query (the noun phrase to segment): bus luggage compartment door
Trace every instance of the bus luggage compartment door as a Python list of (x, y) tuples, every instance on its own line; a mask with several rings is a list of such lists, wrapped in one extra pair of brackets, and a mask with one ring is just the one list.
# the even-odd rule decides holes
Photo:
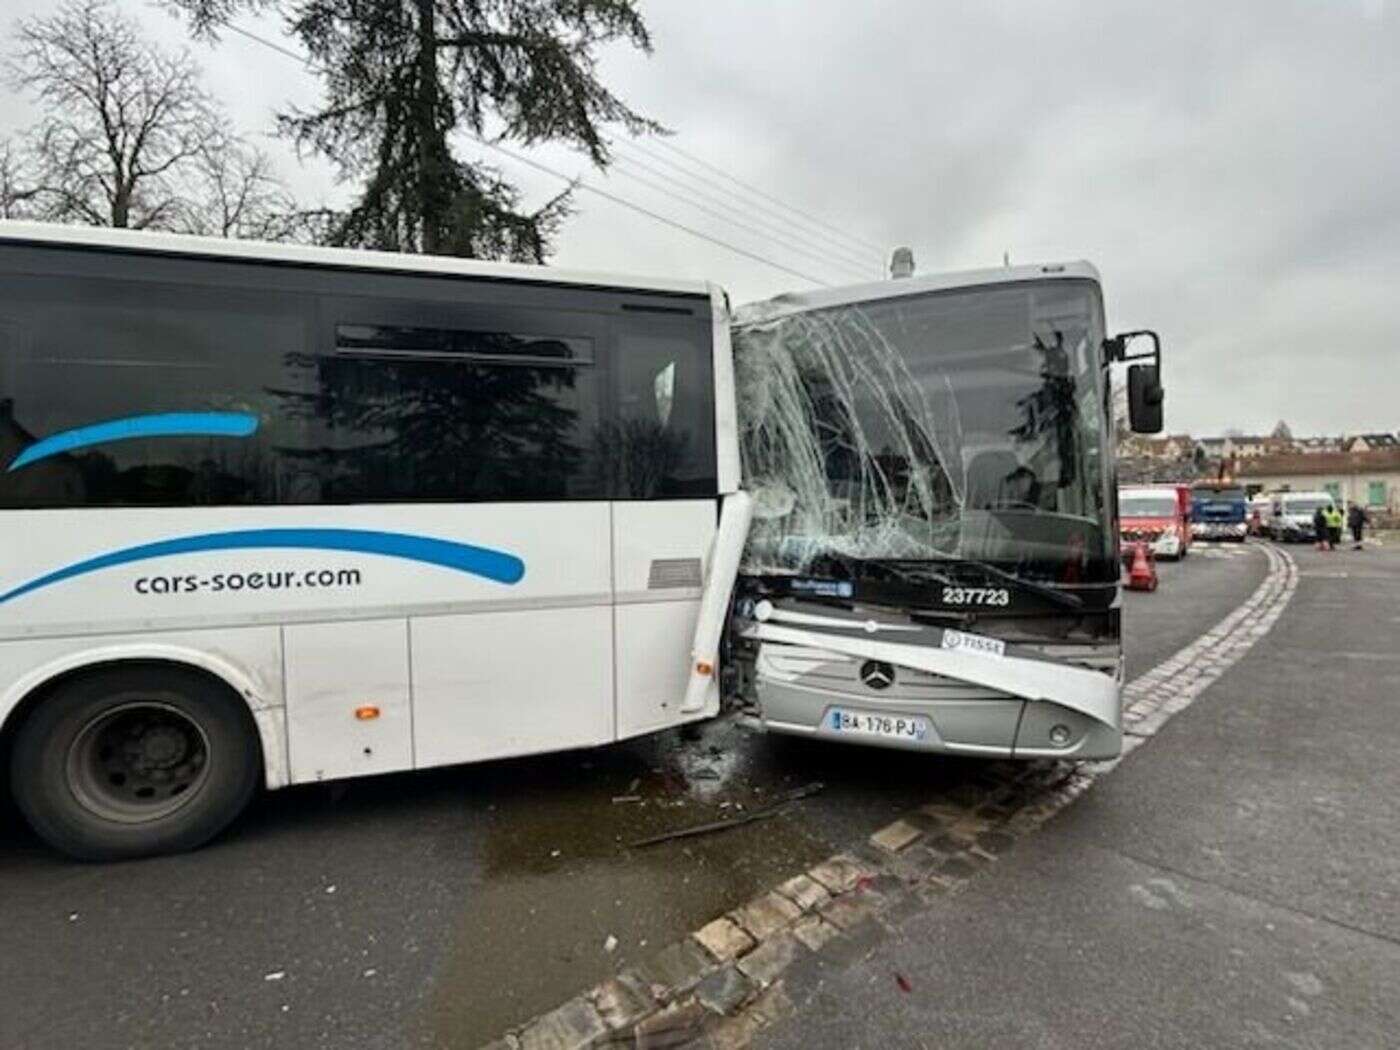
[[(666, 727), (682, 720), (681, 709), (689, 677), (691, 649), (708, 560), (717, 525), (717, 504), (714, 499), (613, 503), (613, 542), (617, 733), (619, 740)], [(714, 703), (696, 715), (714, 715), (718, 707)]]

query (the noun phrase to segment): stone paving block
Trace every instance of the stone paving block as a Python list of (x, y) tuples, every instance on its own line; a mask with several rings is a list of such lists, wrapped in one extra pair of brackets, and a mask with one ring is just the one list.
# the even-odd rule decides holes
[(688, 938), (669, 946), (637, 966), (639, 977), (650, 984), (663, 986), (673, 994), (688, 992), (715, 966), (708, 955), (693, 939)]
[(584, 1050), (606, 1033), (607, 1029), (594, 1005), (580, 996), (534, 1021), (519, 1034), (519, 1050)]
[(963, 840), (948, 833), (935, 836), (924, 845), (944, 856), (960, 852), (964, 847)]
[(802, 914), (801, 909), (786, 897), (770, 892), (736, 909), (731, 915), (738, 922), (757, 940), (762, 941), (788, 926)]
[(965, 857), (960, 855), (951, 858), (939, 869), (938, 874), (945, 879), (956, 880), (966, 879), (972, 876), (977, 870), (976, 866)]
[(922, 831), (907, 821), (898, 820), (873, 833), (870, 837), (871, 843), (890, 852), (897, 853), (913, 843), (922, 835)]
[(747, 977), (734, 965), (730, 963), (708, 976), (696, 988), (695, 997), (702, 1005), (716, 1014), (725, 1015), (733, 1014), (749, 997), (755, 989)]
[(945, 824), (958, 819), (965, 815), (967, 811), (966, 807), (954, 803), (945, 799), (940, 799), (920, 807), (920, 812), (941, 821)]
[(726, 962), (738, 957), (751, 949), (755, 942), (743, 928), (727, 917), (721, 917), (703, 927), (692, 935), (711, 955), (721, 962)]
[(856, 895), (849, 895), (836, 898), (820, 910), (821, 916), (843, 930), (850, 930), (875, 914), (875, 908), (871, 902)]
[(792, 927), (792, 934), (811, 951), (818, 951), (830, 941), (839, 936), (839, 929), (818, 915), (807, 915)]
[(734, 1017), (726, 1018), (707, 1030), (710, 1050), (741, 1050), (750, 1046), (761, 1027), (761, 1021), (756, 1015), (745, 1013)]
[(631, 1026), (655, 1009), (657, 1004), (645, 982), (637, 974), (625, 971), (599, 985), (590, 996), (604, 1023), (609, 1029), (619, 1029)]
[(944, 856), (921, 844), (912, 847), (889, 859), (888, 867), (895, 876), (906, 883), (911, 884), (920, 882), (936, 869), (945, 860)]
[(781, 932), (765, 941), (737, 963), (738, 969), (761, 989), (772, 984), (802, 949), (797, 939), (790, 932)]
[(795, 1013), (795, 1007), (787, 993), (784, 985), (780, 981), (765, 991), (750, 1008), (750, 1012), (758, 1019), (761, 1025), (767, 1026)]
[(806, 875), (798, 875), (780, 885), (777, 890), (804, 911), (809, 911), (828, 901), (831, 895), (822, 885)]
[(970, 810), (985, 801), (988, 793), (986, 789), (970, 783), (960, 783), (950, 789), (947, 796), (950, 801), (966, 810)]
[(703, 1038), (705, 1022), (710, 1015), (695, 999), (689, 998), (645, 1019), (634, 1028), (633, 1037), (635, 1050), (658, 1050), (693, 1045), (695, 1041)]
[(809, 870), (807, 874), (833, 894), (849, 892), (862, 877), (875, 874), (870, 869), (848, 854), (837, 854)]

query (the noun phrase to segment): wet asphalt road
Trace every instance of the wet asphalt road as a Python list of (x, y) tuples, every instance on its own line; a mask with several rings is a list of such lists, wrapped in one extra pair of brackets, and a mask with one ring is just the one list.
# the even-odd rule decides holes
[[(195, 854), (108, 866), (78, 866), (51, 855), (5, 810), (0, 842), (0, 1047), (307, 1047), (476, 1046), (657, 949), (971, 776), (978, 763), (759, 736), (734, 723), (719, 721), (689, 740), (673, 733), (594, 751), (292, 789), (267, 796), (221, 840)], [(1125, 617), (1130, 678), (1190, 641), (1248, 596), (1264, 574), (1264, 558), (1234, 548), (1161, 567), (1163, 583), (1156, 595), (1129, 594)], [(727, 816), (814, 780), (827, 788), (776, 818), (708, 837), (636, 850), (626, 844), (649, 834)]]
[[(886, 1047), (1198, 1050), (1202, 1048), (1273, 1047), (1301, 1050), (1392, 1050), (1400, 1044), (1400, 771), (1396, 697), (1400, 694), (1400, 550), (1391, 546), (1359, 552), (1291, 548), (1298, 565), (1298, 589), (1275, 626), (1215, 683), (1095, 787), (959, 894), (937, 900), (855, 965), (826, 967), (801, 991), (792, 989), (796, 1012), (754, 1042), (761, 1050), (845, 1050)], [(902, 989), (893, 975), (910, 975)]]

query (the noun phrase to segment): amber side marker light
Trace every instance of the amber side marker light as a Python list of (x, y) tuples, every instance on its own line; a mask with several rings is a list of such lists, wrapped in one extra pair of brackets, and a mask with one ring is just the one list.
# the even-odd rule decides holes
[(364, 721), (376, 719), (380, 716), (380, 707), (372, 705), (367, 705), (356, 708), (354, 713), (357, 720)]
[(713, 665), (705, 661), (696, 662), (695, 668), (696, 672), (701, 675), (707, 677), (713, 675)]

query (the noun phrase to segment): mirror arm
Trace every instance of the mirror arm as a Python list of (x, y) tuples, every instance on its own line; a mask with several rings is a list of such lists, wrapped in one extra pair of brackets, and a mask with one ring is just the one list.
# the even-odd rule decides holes
[[(1150, 357), (1154, 366), (1160, 371), (1161, 357), (1160, 337), (1154, 330), (1133, 330), (1104, 339), (1105, 356), (1109, 362), (1126, 362), (1142, 360)], [(1144, 336), (1152, 341), (1152, 350), (1132, 354), (1128, 353), (1127, 346), (1133, 340)]]

